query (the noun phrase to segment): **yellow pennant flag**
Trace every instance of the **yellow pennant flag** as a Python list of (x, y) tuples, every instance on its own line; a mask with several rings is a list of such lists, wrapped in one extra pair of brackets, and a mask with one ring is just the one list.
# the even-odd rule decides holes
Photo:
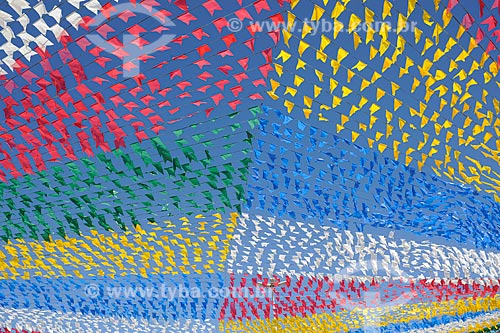
[(386, 57), (384, 60), (384, 63), (382, 68), (382, 72), (384, 72), (393, 65), (393, 64), (392, 60)]
[(409, 0), (408, 3), (407, 17), (409, 17), (414, 10), (415, 9), (417, 0)]
[(302, 56), (304, 52), (309, 46), (309, 44), (301, 40), (299, 43), (298, 52), (300, 56)]
[(421, 30), (416, 27), (415, 26), (414, 32), (415, 40), (415, 44), (418, 44), (421, 38), (423, 32), (421, 31), (423, 30)]
[(311, 19), (312, 21), (316, 21), (320, 20), (325, 11), (324, 9), (316, 4), (315, 3)]
[(280, 83), (279, 82), (272, 79), (270, 81), (271, 86), (271, 90), (274, 94), (276, 90), (280, 85)]
[(442, 51), (439, 47), (434, 54), (433, 61), (433, 62), (437, 62), (445, 53), (446, 52)]
[(342, 88), (342, 97), (345, 97), (351, 94), (352, 92), (352, 90), (344, 86)]
[(314, 85), (314, 98), (317, 98), (321, 92), (322, 90), (322, 88), (316, 85)]
[(294, 85), (298, 87), (304, 82), (304, 78), (301, 77), (297, 75), (295, 75), (294, 80)]
[(316, 52), (316, 60), (321, 60), (324, 64), (327, 61), (328, 57), (328, 55), (322, 51), (318, 50)]
[(401, 131), (402, 129), (406, 123), (406, 121), (404, 119), (400, 118), (398, 118), (398, 122), (399, 128)]
[(320, 71), (316, 69), (315, 68), (315, 73), (318, 78), (319, 81), (322, 82), (323, 82), (323, 73)]
[(357, 106), (353, 105), (352, 104), (349, 114), (350, 117), (356, 113), (358, 110), (359, 112), (359, 108)]
[(385, 53), (391, 44), (388, 39), (382, 39), (380, 43), (379, 52), (381, 56)]
[(385, 91), (379, 88), (377, 88), (376, 93), (376, 101), (379, 101), (384, 95), (385, 97)]
[(356, 65), (351, 68), (356, 69), (359, 71), (361, 71), (367, 67), (367, 64), (363, 62), (360, 59)]
[(292, 55), (287, 52), (283, 50), (281, 50), (279, 54), (276, 58), (277, 59), (282, 59), (282, 62), (285, 63), (291, 56)]
[(375, 13), (372, 10), (367, 7), (365, 7), (365, 22), (369, 25), (374, 22), (374, 17)]
[(293, 102), (286, 100), (284, 101), (284, 105), (287, 109), (287, 112), (290, 113), (291, 113), (294, 107), (295, 106)]
[(426, 52), (427, 50), (431, 48), (434, 44), (432, 40), (428, 38), (426, 38), (424, 47), (421, 53), (422, 57)]
[(333, 74), (336, 75), (340, 67), (340, 63), (337, 61), (333, 59), (331, 61), (331, 66), (333, 70)]
[(351, 141), (354, 143), (358, 138), (360, 134), (354, 131), (352, 131), (351, 136)]
[(350, 83), (352, 79), (355, 75), (355, 73), (349, 69), (347, 69), (347, 82)]
[(438, 24), (436, 24), (433, 32), (433, 36), (435, 39), (436, 44), (439, 44), (439, 37), (442, 32), (443, 32), (443, 28)]
[(337, 96), (333, 96), (332, 105), (334, 107), (336, 107), (340, 105), (342, 101), (342, 98), (341, 98)]
[(370, 47), (370, 60), (372, 60), (378, 53), (378, 49), (376, 48), (372, 45)]
[(395, 96), (397, 91), (400, 89), (400, 86), (394, 82), (391, 81), (392, 95)]
[(382, 77), (382, 75), (375, 71), (374, 72), (372, 75), (371, 82), (372, 84)]
[(332, 94), (334, 90), (335, 90), (338, 85), (338, 83), (335, 79), (331, 78), (330, 79), (330, 94)]
[(312, 114), (312, 110), (310, 109), (303, 108), (303, 112), (306, 119), (309, 119), (310, 117), (311, 112)]
[(360, 91), (364, 91), (365, 89), (371, 85), (370, 81), (367, 80), (363, 78), (362, 81), (360, 88)]
[(438, 81), (442, 80), (446, 78), (446, 74), (445, 72), (441, 70), (437, 70), (435, 75), (435, 79)]
[(305, 22), (304, 21), (302, 29), (302, 33), (301, 38), (304, 39), (307, 35), (313, 31), (313, 28)]
[(323, 51), (329, 44), (330, 46), (331, 40), (329, 38), (324, 35), (321, 35), (320, 50)]
[(296, 71), (297, 70), (301, 68), (305, 70), (305, 67), (306, 63), (301, 59), (297, 59)]
[(431, 20), (431, 16), (427, 11), (423, 10), (423, 13), (422, 18), (425, 24), (429, 25), (427, 26), (432, 26), (433, 24), (433, 22)]
[(369, 100), (366, 97), (362, 96), (361, 95), (360, 101), (358, 105), (359, 108), (361, 108), (368, 103)]
[(292, 13), (288, 11), (287, 14), (288, 18), (287, 27), (286, 31), (291, 32), (291, 30), (295, 25), (296, 16)]
[(295, 96), (297, 92), (297, 90), (295, 88), (287, 86), (285, 90), (284, 95), (291, 94), (289, 95)]
[(340, 47), (339, 48), (337, 54), (337, 60), (339, 63), (349, 55), (349, 52)]
[(420, 84), (420, 82), (415, 76), (413, 79), (413, 83), (411, 87), (411, 92), (414, 93), (416, 89), (417, 89)]
[(384, 22), (380, 25), (380, 29), (379, 34), (382, 38), (382, 39), (386, 40), (388, 39), (388, 35), (391, 30), (391, 27), (387, 24), (389, 23)]
[(282, 30), (284, 39), (284, 42), (287, 47), (290, 48), (289, 41), (292, 35), (289, 31), (285, 30)]
[(340, 16), (345, 9), (345, 6), (339, 1), (337, 1), (335, 5), (333, 12), (332, 10), (331, 18), (336, 19)]
[(354, 32), (353, 35), (353, 39), (354, 49), (356, 50), (361, 42), (361, 38), (358, 33)]
[(407, 26), (407, 18), (400, 13), (399, 13), (398, 17), (397, 28), (397, 34), (400, 34), (402, 30), (406, 28)]
[(370, 42), (374, 41), (375, 29), (370, 25), (368, 25), (366, 31), (366, 36), (365, 43), (368, 44)]
[(351, 33), (360, 25), (362, 21), (358, 16), (353, 13), (352, 13), (350, 17), (350, 19), (348, 27), (348, 32)]
[(334, 22), (334, 39), (336, 39), (337, 38), (339, 33), (343, 31), (344, 27), (344, 24), (341, 22), (335, 19)]
[(391, 14), (391, 10), (393, 6), (392, 3), (387, 0), (384, 1), (382, 17), (384, 19), (388, 16), (392, 16)]
[(304, 101), (304, 105), (305, 105), (309, 108), (313, 107), (312, 106), (313, 99), (311, 97), (307, 96), (304, 95), (303, 100)]

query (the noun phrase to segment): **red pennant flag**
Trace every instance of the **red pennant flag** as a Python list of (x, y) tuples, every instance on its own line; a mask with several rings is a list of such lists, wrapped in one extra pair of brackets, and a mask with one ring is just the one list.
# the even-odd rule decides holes
[(38, 150), (37, 148), (30, 151), (30, 155), (31, 155), (35, 163), (37, 169), (40, 171), (46, 170), (46, 166), (42, 156)]
[(223, 17), (213, 21), (214, 26), (216, 27), (219, 33), (221, 33), (221, 32), (224, 27), (228, 27), (228, 23), (225, 17)]
[(156, 98), (150, 95), (147, 95), (140, 98), (140, 100), (147, 106), (148, 106), (150, 102), (156, 99)]
[(158, 80), (159, 79), (153, 79), (147, 82), (147, 83), (149, 87), (151, 92), (154, 93), (156, 92), (154, 91), (160, 90), (160, 84)]
[(269, 63), (261, 66), (259, 66), (259, 69), (264, 77), (267, 78), (269, 72), (274, 70), (274, 69)]
[(137, 97), (137, 93), (141, 92), (143, 91), (142, 87), (138, 86), (138, 87), (133, 88), (128, 91), (129, 93), (135, 97)]
[(268, 34), (272, 39), (275, 45), (277, 44), (280, 39), (280, 34), (281, 34), (279, 30), (276, 30), (268, 32)]
[(462, 27), (463, 25), (467, 31), (470, 27), (471, 27), (474, 22), (474, 20), (472, 16), (468, 13), (463, 17), (462, 23)]
[(233, 56), (234, 54), (228, 49), (221, 51), (217, 53), (217, 54), (223, 58), (227, 56)]
[(492, 15), (491, 16), (482, 22), (480, 23), (483, 24), (488, 24), (488, 31), (490, 31), (495, 28), (498, 22), (497, 22), (496, 18)]
[[(495, 44), (490, 40), (488, 44), (487, 49), (484, 51), (488, 54), (493, 50), (496, 48)], [(499, 29), (498, 31), (500, 31)]]
[(200, 40), (204, 37), (211, 37), (205, 32), (204, 32), (202, 28), (198, 28), (192, 32), (193, 36), (194, 36), (199, 40)]
[(270, 11), (270, 8), (266, 0), (256, 0), (258, 1), (254, 2), (254, 6), (258, 14), (259, 12), (259, 15), (261, 11), (264, 10)]
[(257, 86), (261, 85), (263, 86), (266, 87), (266, 83), (265, 80), (261, 79), (256, 80), (252, 81), (252, 82), (255, 87), (259, 87)]
[(265, 99), (260, 95), (262, 94), (257, 93), (253, 93), (255, 94), (249, 95), (249, 97), (250, 99), (255, 100), (261, 100)]
[(224, 95), (220, 93), (212, 96), (211, 97), (211, 98), (217, 106), (218, 104), (219, 106), (219, 102), (223, 99), (224, 99)]
[(211, 65), (211, 63), (204, 59), (200, 59), (193, 63), (194, 64), (196, 65), (201, 69), (205, 66)]
[(220, 90), (224, 91), (224, 89), (225, 85), (230, 83), (230, 81), (226, 80), (221, 80), (219, 81), (214, 83)]
[(484, 0), (478, 0), (479, 2), (480, 13), (480, 17), (482, 17), (484, 14), (484, 9), (485, 5), (483, 1)]
[(500, 15), (500, 0), (495, 0), (493, 4), (491, 9), (498, 8), (498, 12)]
[(217, 10), (222, 10), (222, 9), (218, 3), (214, 0), (208, 0), (204, 2), (202, 6), (209, 12), (212, 17), (214, 13)]
[(213, 86), (207, 85), (204, 86), (197, 89), (197, 91), (199, 91), (205, 94), (207, 90), (211, 87)]
[(238, 96), (243, 90), (243, 88), (239, 85), (236, 86), (229, 89), (231, 90), (231, 91), (235, 97), (239, 97)]
[(184, 91), (187, 87), (192, 86), (192, 83), (188, 81), (182, 81), (176, 84), (176, 85), (180, 90)]
[(78, 84), (80, 84), (83, 80), (87, 80), (83, 67), (77, 59), (73, 59), (68, 64)]
[(107, 37), (108, 33), (116, 31), (108, 25), (104, 23), (96, 29), (97, 33), (99, 33), (103, 38), (107, 39)]
[(450, 0), (448, 1), (448, 5), (447, 7), (448, 11), (450, 11), (458, 4), (458, 0)]
[(174, 6), (175, 5), (181, 9), (182, 10), (187, 11), (188, 9), (186, 2), (186, 0), (175, 0), (174, 2)]
[(237, 16), (240, 21), (243, 21), (245, 19), (253, 20), (253, 18), (248, 12), (246, 8), (242, 8), (238, 10), (234, 13)]
[(228, 72), (234, 69), (229, 65), (222, 65), (224, 66), (219, 66), (218, 69), (219, 70), (225, 74), (226, 75), (228, 75)]
[(266, 63), (271, 63), (272, 61), (272, 50), (273, 49), (269, 48), (267, 49), (266, 49), (262, 51), (262, 55), (263, 55), (266, 61)]
[(478, 45), (481, 41), (482, 41), (484, 37), (484, 33), (481, 28), (478, 28), (475, 40)]
[(177, 69), (175, 70), (170, 72), (170, 78), (171, 80), (176, 77), (178, 77), (176, 76), (182, 77), (182, 73), (181, 69)]
[(214, 109), (215, 108), (210, 108), (205, 110), (206, 117), (209, 117), (212, 112)]
[(199, 46), (197, 49), (198, 52), (200, 57), (202, 57), (207, 53), (211, 51), (211, 48), (206, 44)]
[(249, 58), (247, 57), (243, 58), (242, 58), (237, 61), (240, 66), (245, 70), (249, 69), (248, 68), (248, 64)]
[(76, 88), (76, 89), (83, 98), (84, 98), (88, 95), (92, 95), (92, 91), (85, 85), (83, 84), (79, 84)]
[(248, 40), (243, 43), (246, 46), (253, 52), (254, 52), (255, 39), (253, 38), (252, 38)]
[(206, 72), (201, 73), (196, 77), (204, 81), (208, 81), (206, 80), (213, 77), (214, 76), (210, 73), (205, 71)]
[(247, 74), (245, 72), (241, 72), (243, 73), (236, 74), (232, 76), (236, 79), (236, 81), (239, 83), (245, 79), (248, 79), (249, 78)]
[(236, 107), (242, 103), (241, 100), (234, 100), (228, 103), (228, 105), (232, 108), (230, 109), (236, 110)]
[(56, 89), (58, 96), (60, 92), (64, 90), (66, 90), (65, 80), (64, 79), (58, 70), (55, 70), (50, 73), (50, 77), (52, 81), (52, 82), (56, 88)]
[(231, 45), (237, 41), (235, 35), (231, 33), (231, 34), (225, 36), (221, 38), (224, 42), (225, 43), (227, 48), (230, 48)]

